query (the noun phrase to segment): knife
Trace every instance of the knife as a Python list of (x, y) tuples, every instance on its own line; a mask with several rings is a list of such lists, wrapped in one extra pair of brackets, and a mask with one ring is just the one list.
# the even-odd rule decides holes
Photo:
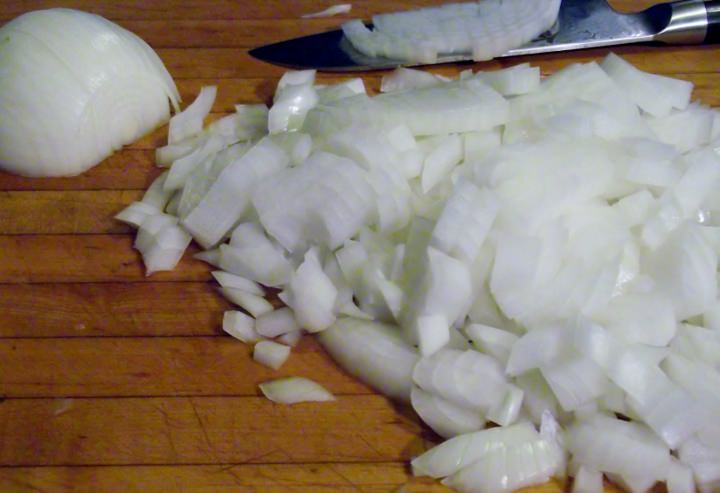
[[(615, 11), (606, 0), (562, 0), (556, 25), (549, 31), (528, 44), (507, 52), (500, 57), (517, 56), (646, 42), (656, 42), (668, 44), (697, 44), (714, 43), (720, 41), (720, 0), (707, 1), (687, 0), (659, 4), (639, 13), (626, 14)], [(393, 68), (400, 66), (415, 66), (419, 64), (379, 57), (370, 57), (357, 51), (344, 36), (341, 30), (334, 30), (259, 47), (248, 51), (252, 56), (266, 62), (296, 69), (314, 69), (337, 72), (375, 70)], [(472, 60), (471, 53), (463, 54), (439, 55), (436, 63), (446, 63)]]

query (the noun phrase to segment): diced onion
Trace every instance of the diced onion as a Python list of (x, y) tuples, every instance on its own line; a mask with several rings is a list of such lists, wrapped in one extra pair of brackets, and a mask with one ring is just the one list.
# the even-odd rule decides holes
[(237, 289), (260, 296), (264, 296), (265, 292), (261, 286), (250, 280), (237, 275), (222, 271), (213, 271), (211, 274), (222, 287)]
[(353, 375), (391, 397), (409, 402), (412, 388), (412, 371), (418, 359), (417, 353), (403, 341), (398, 328), (357, 319), (341, 318), (332, 327), (320, 333), (319, 338), (322, 345), (340, 365)]
[(290, 355), (290, 347), (286, 345), (267, 340), (256, 342), (253, 352), (253, 359), (258, 362), (273, 369), (277, 370), (283, 365)]
[(251, 317), (242, 312), (236, 311), (226, 311), (224, 314), (222, 327), (225, 332), (239, 340), (245, 343), (254, 343), (262, 339), (255, 329), (255, 320)]
[(525, 423), (504, 428), (500, 427), (464, 434), (448, 440), (426, 452), (412, 461), (413, 472), (417, 475), (425, 475), (437, 478), (450, 476), (466, 467), (475, 463), (491, 451), (502, 448), (525, 444), (538, 439), (539, 435), (532, 425)]
[(289, 308), (280, 308), (261, 315), (256, 319), (255, 327), (258, 333), (264, 337), (273, 338), (292, 332), (298, 332), (300, 328), (292, 312)]
[(299, 377), (288, 377), (261, 383), (259, 386), (262, 392), (266, 397), (274, 402), (285, 404), (294, 404), (304, 402), (315, 402), (334, 401), (335, 397), (323, 387), (311, 380)]
[[(256, 342), (255, 359), (277, 368), (305, 332), (317, 332), (321, 344), (344, 369), (387, 396), (411, 403), (419, 417), (448, 440), (412, 461), (415, 472), (436, 477), (462, 492), (496, 493), (574, 475), (574, 492), (601, 493), (603, 475), (631, 493), (641, 493), (663, 481), (671, 493), (714, 493), (720, 480), (720, 305), (717, 279), (720, 249), (720, 155), (710, 140), (717, 113), (687, 101), (687, 84), (654, 77), (611, 55), (604, 63), (574, 64), (540, 81), (538, 71), (524, 65), (493, 73), (465, 73), (456, 81), (444, 81), (419, 71), (397, 70), (391, 77), (397, 89), (371, 98), (357, 78), (338, 85), (315, 86), (313, 71), (288, 72), (280, 81), (274, 109), (246, 107), (164, 149), (162, 159), (173, 157), (169, 173), (159, 176), (142, 199), (118, 214), (118, 219), (139, 228), (136, 243), (150, 271), (177, 262), (191, 234), (207, 250), (197, 256), (221, 269), (213, 272), (223, 295), (253, 316), (234, 310), (225, 314), (222, 329), (242, 341)], [(310, 383), (278, 383), (282, 402), (330, 398)], [(279, 308), (265, 298), (266, 287), (278, 288)], [(655, 86), (667, 100), (656, 101), (645, 93)], [(207, 147), (213, 138), (223, 149)]]

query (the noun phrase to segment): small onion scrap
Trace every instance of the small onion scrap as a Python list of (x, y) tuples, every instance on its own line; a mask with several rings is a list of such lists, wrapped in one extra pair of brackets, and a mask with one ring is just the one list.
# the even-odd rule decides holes
[(297, 377), (288, 377), (265, 382), (259, 385), (260, 389), (265, 396), (272, 401), (283, 404), (294, 404), (304, 402), (319, 402), (334, 401), (335, 397), (323, 387), (314, 381), (305, 378)]

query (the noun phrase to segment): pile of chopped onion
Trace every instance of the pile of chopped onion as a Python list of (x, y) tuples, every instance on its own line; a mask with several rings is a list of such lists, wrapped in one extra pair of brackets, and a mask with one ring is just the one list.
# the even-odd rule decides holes
[[(448, 440), (412, 461), (415, 474), (435, 477), (461, 492), (498, 493), (570, 475), (577, 493), (601, 493), (603, 475), (633, 493), (643, 493), (660, 481), (673, 493), (720, 491), (720, 308), (717, 271), (720, 248), (720, 113), (691, 101), (692, 84), (642, 72), (613, 54), (600, 63), (574, 64), (541, 81), (539, 70), (523, 65), (492, 73), (465, 73), (451, 81), (401, 68), (382, 83), (389, 92), (370, 98), (359, 78), (331, 86), (316, 86), (313, 72), (288, 72), (280, 81), (273, 106), (239, 105), (236, 112), (201, 128), (215, 96), (214, 88), (204, 88), (197, 100), (171, 121), (168, 145), (158, 150), (158, 162), (170, 169), (118, 217), (139, 228), (136, 242), (149, 273), (174, 267), (192, 237), (206, 250), (197, 256), (213, 265), (223, 295), (243, 310), (226, 312), (223, 330), (255, 347), (257, 361), (278, 368), (304, 332), (318, 333), (321, 343), (340, 365), (391, 398), (409, 402), (427, 425)], [(282, 382), (281, 402), (331, 398), (310, 383)], [(277, 288), (286, 307), (276, 308), (264, 298), (266, 287)]]
[(345, 36), (358, 51), (372, 57), (382, 57), (414, 63), (435, 63), (440, 55), (469, 55), (474, 61), (489, 60), (531, 41), (552, 28), (558, 17), (561, 0), (478, 0), (474, 2), (444, 4), (440, 6), (372, 16), (373, 29), (368, 28), (361, 20), (353, 20), (343, 24), (342, 29)]

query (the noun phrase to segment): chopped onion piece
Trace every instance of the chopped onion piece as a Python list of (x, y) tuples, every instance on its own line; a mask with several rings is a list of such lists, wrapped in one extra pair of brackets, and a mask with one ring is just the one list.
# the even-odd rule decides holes
[(267, 340), (256, 342), (253, 352), (253, 359), (258, 362), (273, 369), (277, 370), (283, 365), (290, 355), (291, 348), (286, 345)]
[(714, 122), (714, 113), (710, 109), (698, 104), (692, 103), (685, 110), (674, 112), (661, 118), (651, 118), (647, 119), (648, 124), (661, 142), (672, 145), (680, 152), (687, 152), (710, 142), (711, 135)]
[(221, 137), (224, 141), (232, 143), (257, 139), (261, 138), (265, 133), (268, 123), (268, 118), (269, 108), (264, 104), (241, 104), (235, 106), (235, 113), (226, 116), (212, 122), (207, 128), (205, 132), (211, 136), (216, 136)]
[(555, 363), (541, 367), (541, 372), (550, 387), (564, 410), (569, 411), (579, 409), (601, 396), (605, 392), (609, 385), (607, 378), (599, 366), (589, 358), (570, 353), (566, 353)]
[(409, 89), (434, 86), (450, 80), (444, 77), (419, 70), (402, 67), (399, 67), (391, 73), (382, 77), (380, 92), (389, 92), (400, 91)]
[(283, 404), (293, 404), (303, 402), (315, 402), (332, 401), (336, 400), (333, 395), (320, 385), (315, 382), (305, 378), (299, 377), (288, 377), (274, 380), (262, 383), (259, 386), (263, 394), (272, 401)]
[(245, 343), (253, 343), (261, 340), (262, 339), (255, 329), (255, 319), (239, 311), (225, 311), (223, 318), (223, 330), (233, 337)]
[(420, 88), (414, 90), (381, 94), (373, 99), (379, 106), (381, 113), (389, 122), (405, 124), (416, 135), (447, 135), (453, 133), (488, 130), (507, 121), (509, 117), (509, 106), (507, 101), (494, 90), (478, 80), (451, 82), (443, 86)]
[(695, 482), (693, 475), (692, 469), (673, 458), (671, 461), (666, 480), (668, 493), (695, 493), (696, 489)]
[(683, 443), (679, 449), (678, 456), (681, 462), (687, 465), (692, 469), (696, 483), (701, 493), (711, 493), (716, 491), (720, 485), (720, 448), (717, 443), (710, 445), (703, 443), (701, 439), (696, 436)]
[(134, 247), (141, 251), (148, 249), (155, 243), (156, 243), (155, 238), (163, 229), (177, 225), (178, 219), (172, 215), (161, 213), (157, 213), (147, 217), (143, 222), (138, 230), (134, 243)]
[(575, 462), (603, 472), (613, 473), (632, 478), (649, 476), (658, 481), (664, 480), (670, 463), (670, 455), (667, 446), (647, 428), (641, 425), (603, 416), (597, 415), (591, 419), (571, 425), (568, 432), (568, 448)]
[(330, 103), (331, 102), (361, 94), (366, 95), (367, 93), (364, 82), (362, 78), (354, 78), (343, 82), (327, 86), (315, 86), (316, 91), (318, 94), (320, 104)]
[(669, 115), (672, 109), (683, 110), (688, 106), (693, 88), (693, 83), (643, 72), (613, 53), (611, 53), (604, 60), (601, 65), (604, 71), (621, 87), (625, 90), (633, 101), (643, 110), (655, 117), (661, 117)]
[(203, 199), (183, 220), (183, 225), (201, 245), (207, 248), (216, 244), (244, 214), (250, 204), (250, 192), (260, 179), (286, 167), (289, 163), (288, 155), (269, 139), (265, 138), (256, 144), (239, 159), (228, 166), (222, 171)]
[(165, 184), (169, 174), (168, 172), (164, 172), (156, 178), (145, 192), (141, 201), (142, 203), (150, 205), (160, 211), (164, 210), (174, 192), (165, 189)]
[(261, 296), (256, 295), (243, 290), (229, 287), (221, 287), (220, 291), (225, 298), (242, 308), (252, 315), (255, 318), (275, 310), (271, 303)]
[(534, 91), (540, 87), (540, 71), (539, 67), (532, 67), (528, 64), (520, 64), (508, 68), (490, 72), (478, 72), (474, 76), (495, 89), (501, 94), (507, 96), (515, 96), (529, 93)]
[(603, 477), (602, 473), (591, 469), (585, 466), (580, 466), (576, 474), (575, 474), (572, 486), (572, 493), (603, 493), (604, 489), (603, 484)]
[(148, 217), (161, 213), (159, 212), (161, 211), (154, 206), (144, 202), (136, 202), (138, 201), (132, 203), (116, 215), (114, 218), (138, 229)]
[(444, 442), (411, 461), (414, 475), (428, 476), (438, 478), (450, 476), (470, 465), (474, 464), (492, 451), (509, 447), (520, 446), (536, 441), (540, 438), (538, 433), (530, 423), (522, 423), (506, 427), (498, 427), (467, 434), (460, 435)]
[(219, 151), (226, 147), (226, 143), (222, 138), (215, 136), (210, 136), (204, 140), (202, 144), (190, 153), (180, 158), (172, 163), (170, 170), (163, 184), (163, 190), (169, 193), (182, 188), (195, 169), (200, 166), (208, 166)]
[(314, 152), (301, 167), (289, 168), (275, 175), (272, 179), (260, 184), (252, 194), (252, 203), (260, 218), (261, 223), (268, 233), (289, 251), (302, 250), (312, 242), (320, 241), (334, 249), (353, 236), (370, 216), (375, 196), (363, 172), (352, 160), (325, 152)]
[(399, 328), (370, 321), (353, 318), (340, 318), (329, 328), (319, 334), (319, 340), (335, 361), (351, 374), (390, 397), (409, 402), (412, 388), (412, 373), (418, 358), (418, 353), (402, 339)]
[(293, 332), (298, 332), (300, 329), (292, 311), (288, 308), (280, 308), (261, 315), (257, 317), (255, 328), (260, 335), (265, 337), (272, 338)]
[(423, 167), (422, 180), (422, 188), (424, 193), (427, 193), (437, 185), (450, 173), (451, 169), (459, 163), (463, 156), (462, 141), (460, 135), (451, 135), (444, 138), (436, 148), (426, 156)]
[(567, 328), (559, 326), (553, 326), (530, 331), (518, 340), (512, 347), (506, 369), (507, 374), (513, 376), (519, 375), (529, 370), (552, 364), (558, 361), (565, 349), (568, 335)]
[(667, 297), (671, 304), (678, 319), (683, 320), (693, 316), (700, 315), (713, 304), (718, 295), (717, 280), (715, 274), (718, 264), (718, 254), (713, 250), (697, 225), (687, 223), (675, 230), (664, 244), (646, 257), (646, 272), (651, 274), (656, 284), (656, 292)]
[(676, 319), (672, 305), (667, 298), (660, 295), (635, 294), (614, 297), (607, 306), (600, 312), (594, 315), (594, 319), (604, 324), (606, 328), (616, 336), (630, 343), (636, 342), (659, 347), (665, 346), (672, 340), (676, 333), (677, 327)]
[(432, 233), (431, 244), (440, 250), (447, 254), (471, 264), (475, 261), (485, 241), (498, 212), (499, 204), (494, 194), (485, 189), (481, 189), (468, 181), (460, 181), (455, 186), (454, 190), (447, 200)]
[(444, 480), (443, 484), (453, 487), (462, 493), (490, 493), (509, 492), (528, 486), (541, 484), (547, 482), (552, 476), (556, 474), (562, 463), (562, 457), (558, 450), (545, 440), (541, 439), (512, 446), (503, 446), (489, 451), (476, 462), (471, 464)]
[(463, 160), (466, 164), (472, 164), (486, 157), (493, 150), (501, 146), (502, 140), (502, 135), (498, 127), (489, 131), (469, 132), (462, 134), (463, 140), (464, 157)]
[(203, 128), (203, 120), (208, 115), (211, 110), (217, 94), (217, 86), (204, 86), (195, 100), (182, 112), (175, 115), (170, 119), (168, 133), (168, 140), (169, 144), (175, 144), (184, 140), (200, 134)]
[(238, 289), (259, 296), (264, 296), (265, 292), (261, 286), (250, 280), (240, 276), (222, 271), (213, 271), (211, 274), (222, 287)]
[(212, 249), (203, 251), (193, 254), (193, 258), (203, 261), (207, 263), (216, 267), (220, 267), (220, 253), (219, 249)]
[(292, 277), (285, 293), (287, 297), (286, 303), (294, 310), (295, 318), (300, 327), (310, 332), (320, 332), (331, 326), (336, 320), (334, 309), (337, 294), (337, 290), (330, 280), (323, 271), (316, 250), (310, 250), (306, 253), (304, 262), (300, 265)]
[(422, 356), (429, 356), (446, 346), (450, 340), (450, 329), (446, 318), (442, 315), (419, 316), (417, 320), (418, 343)]
[(268, 113), (268, 130), (270, 134), (297, 130), (301, 127), (307, 113), (311, 109), (318, 103), (319, 99), (317, 92), (313, 86), (315, 78), (315, 69), (295, 72), (286, 72), (279, 81), (273, 104)]
[(148, 217), (140, 225), (134, 246), (141, 252), (146, 268), (146, 276), (158, 271), (168, 271), (174, 269), (182, 257), (192, 238), (186, 231), (177, 225), (177, 218), (166, 214), (159, 213)]
[(464, 350), (442, 349), (431, 356), (420, 359), (413, 372), (413, 381), (423, 389), (446, 399), (462, 407), (475, 410), (487, 410), (499, 405), (506, 396), (507, 384), (504, 374), (496, 361), (490, 357), (473, 350)]
[(486, 416), (488, 420), (493, 422), (501, 426), (507, 426), (517, 421), (520, 413), (524, 395), (523, 390), (513, 385), (508, 385), (503, 399), (495, 404), (488, 412)]
[(175, 161), (189, 154), (197, 148), (199, 137), (191, 137), (181, 141), (161, 147), (157, 148), (155, 152), (155, 156), (156, 164), (161, 167), (168, 167)]
[(292, 263), (286, 257), (283, 249), (266, 238), (262, 245), (237, 248), (227, 244), (220, 244), (218, 265), (223, 269), (237, 275), (267, 286), (277, 287), (285, 284), (289, 281), (293, 267)]
[(437, 315), (443, 317), (448, 326), (464, 318), (468, 313), (472, 299), (472, 282), (469, 270), (465, 264), (430, 246), (427, 250), (427, 262), (426, 271), (420, 280), (420, 284), (408, 301), (409, 307), (403, 322), (406, 332), (413, 341), (418, 340), (419, 332), (418, 321), (420, 317)]
[(305, 331), (301, 330), (296, 330), (283, 334), (277, 338), (277, 342), (284, 344), (291, 347), (295, 347), (299, 343)]
[(621, 488), (629, 493), (648, 493), (653, 488), (657, 481), (651, 477), (633, 477), (610, 473), (607, 474), (609, 480)]
[(411, 394), (411, 401), (413, 409), (417, 412), (421, 419), (437, 433), (444, 438), (448, 438), (483, 429), (485, 425), (485, 420), (481, 414), (475, 410), (463, 408), (445, 399), (425, 391), (414, 385)]
[(492, 356), (505, 366), (507, 364), (511, 351), (514, 345), (518, 340), (518, 336), (508, 331), (485, 325), (479, 324), (471, 324), (465, 327), (465, 332), (472, 342), (473, 346), (480, 351)]

